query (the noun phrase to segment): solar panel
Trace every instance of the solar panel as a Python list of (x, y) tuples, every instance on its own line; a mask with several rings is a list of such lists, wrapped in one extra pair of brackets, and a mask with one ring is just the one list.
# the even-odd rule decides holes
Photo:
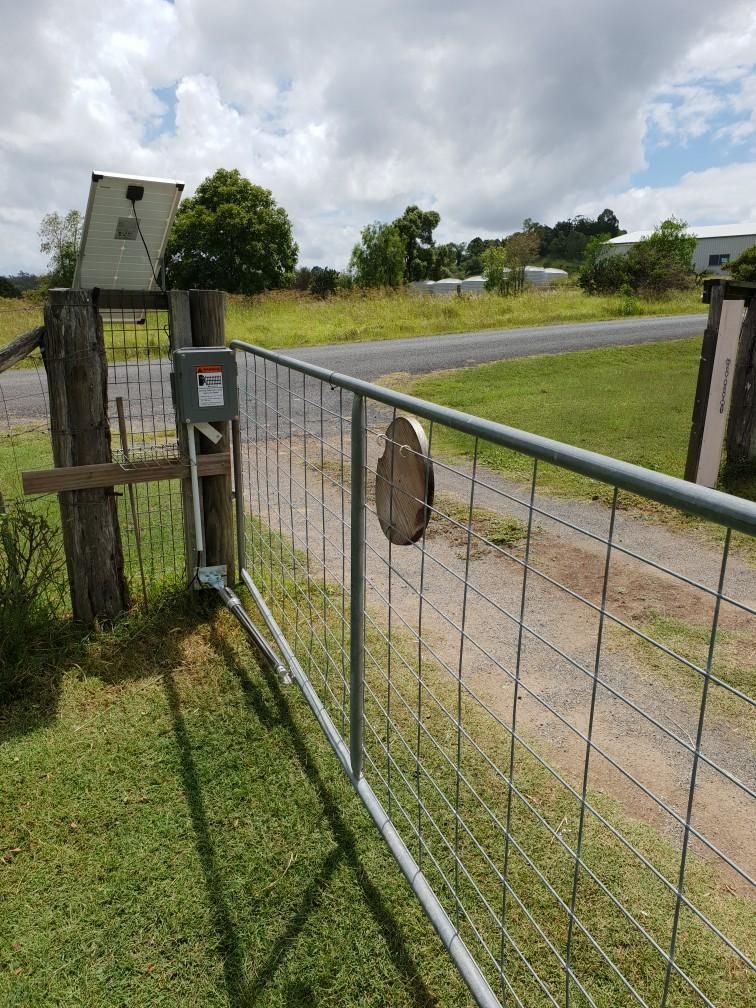
[(150, 290), (158, 287), (153, 272), (157, 274), (184, 186), (181, 181), (93, 172), (73, 284), (74, 288), (92, 288), (138, 290)]

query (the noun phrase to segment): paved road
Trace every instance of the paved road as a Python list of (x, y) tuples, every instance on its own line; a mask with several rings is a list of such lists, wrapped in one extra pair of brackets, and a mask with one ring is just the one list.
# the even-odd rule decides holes
[[(391, 372), (425, 373), (436, 370), (468, 366), (503, 359), (611, 346), (636, 344), (678, 339), (702, 334), (706, 315), (677, 316), (493, 330), (292, 349), (285, 352), (331, 370), (349, 374), (364, 380), (373, 380)], [(147, 364), (119, 364), (110, 369), (110, 398), (120, 394), (127, 400), (142, 399), (145, 409), (150, 402), (159, 426), (168, 426), (162, 415), (171, 413), (170, 404), (162, 401), (162, 391), (167, 389), (168, 361)], [(0, 425), (8, 421), (15, 423), (41, 417), (45, 414), (44, 382), (31, 370), (13, 370), (0, 375)]]

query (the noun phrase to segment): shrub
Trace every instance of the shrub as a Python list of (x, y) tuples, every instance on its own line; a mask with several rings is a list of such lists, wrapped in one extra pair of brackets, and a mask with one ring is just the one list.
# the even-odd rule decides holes
[(737, 258), (726, 267), (733, 279), (739, 282), (756, 282), (756, 246), (752, 246), (751, 248), (747, 249)]
[(48, 634), (55, 619), (64, 564), (56, 531), (44, 515), (33, 513), (18, 502), (7, 510), (0, 510), (0, 697), (9, 694), (28, 671), (29, 654), (41, 637)]
[(672, 291), (689, 289), (696, 283), (692, 263), (697, 239), (687, 231), (687, 223), (673, 217), (660, 223), (651, 234), (634, 245), (623, 255), (609, 255), (603, 245), (603, 236), (590, 242), (586, 250), (585, 263), (579, 279), (580, 286), (589, 294), (620, 293), (626, 286), (635, 294), (653, 297)]

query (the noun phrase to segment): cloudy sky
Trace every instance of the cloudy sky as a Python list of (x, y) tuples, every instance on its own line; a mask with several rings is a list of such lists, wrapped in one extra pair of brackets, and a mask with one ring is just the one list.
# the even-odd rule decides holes
[(547, 223), (579, 212), (594, 215), (609, 205), (627, 230), (649, 227), (671, 212), (697, 224), (756, 220), (756, 10), (751, 0), (574, 0), (543, 0), (531, 5), (502, 0), (275, 0), (126, 0), (94, 5), (88, 0), (2, 0), (3, 54), (0, 71), (0, 274), (43, 268), (36, 229), (44, 212), (84, 207), (92, 169), (185, 179), (188, 193), (217, 167), (236, 168), (270, 190), (291, 216), (303, 263), (345, 265), (362, 224), (393, 219), (410, 202), (440, 212), (439, 241), (508, 233), (529, 216)]

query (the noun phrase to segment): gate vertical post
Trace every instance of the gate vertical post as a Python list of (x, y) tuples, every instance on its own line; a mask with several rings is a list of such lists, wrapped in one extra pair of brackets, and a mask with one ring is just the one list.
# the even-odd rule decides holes
[(351, 424), (351, 482), (350, 577), (350, 758), (352, 774), (356, 778), (361, 778), (363, 771), (364, 666), (365, 549), (365, 458), (366, 452), (365, 405), (363, 396), (355, 394), (352, 401)]
[(734, 469), (744, 466), (752, 465), (756, 459), (756, 285), (754, 285), (741, 330), (733, 377), (733, 389), (725, 442), (727, 465)]
[[(44, 360), (48, 383), (52, 448), (55, 467), (67, 467), (112, 462), (110, 428), (107, 413), (107, 369), (101, 317), (88, 290), (52, 289), (44, 311)], [(99, 619), (112, 619), (127, 609), (129, 602), (116, 502), (113, 487), (60, 492), (59, 497), (64, 548), (74, 618), (91, 626)]]
[(725, 280), (711, 284), (708, 318), (703, 338), (691, 424), (687, 457), (684, 478), (689, 481), (696, 482), (703, 438), (708, 401), (716, 352), (717, 340), (725, 292)]
[[(203, 477), (201, 486), (205, 541), (205, 566), (225, 565), (227, 569), (227, 580), (229, 584), (235, 583), (234, 564), (234, 543), (231, 476), (227, 475)], [(189, 297), (192, 343), (196, 347), (225, 347), (225, 332), (224, 319), (225, 297), (223, 291), (201, 290), (190, 290)], [(228, 451), (230, 444), (230, 424), (224, 421), (211, 424), (222, 434), (222, 440), (215, 445), (204, 437), (198, 438), (198, 454), (210, 454)]]
[[(168, 295), (169, 313), (169, 333), (171, 354), (176, 349), (192, 346), (192, 335), (189, 296), (188, 291), (169, 291)], [(183, 516), (185, 566), (188, 580), (192, 579), (192, 572), (197, 563), (197, 547), (194, 518), (191, 479), (187, 477), (181, 481), (182, 512)], [(185, 424), (177, 423), (177, 442), (181, 458), (186, 459), (189, 453), (188, 444), (189, 433)]]

